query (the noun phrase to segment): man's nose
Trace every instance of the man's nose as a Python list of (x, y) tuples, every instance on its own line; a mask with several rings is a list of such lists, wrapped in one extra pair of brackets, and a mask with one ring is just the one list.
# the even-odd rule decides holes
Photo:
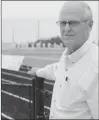
[(71, 31), (71, 28), (69, 23), (66, 23), (65, 28), (65, 32), (67, 32)]

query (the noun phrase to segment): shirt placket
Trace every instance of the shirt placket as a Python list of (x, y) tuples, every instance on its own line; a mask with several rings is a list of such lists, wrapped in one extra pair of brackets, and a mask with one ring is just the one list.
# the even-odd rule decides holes
[(53, 111), (51, 113), (51, 118), (52, 118), (56, 117), (53, 115), (55, 115), (56, 107), (57, 105), (57, 108), (61, 106), (58, 105), (60, 105), (60, 101), (61, 95), (64, 85), (63, 86), (65, 80), (67, 83), (68, 79), (68, 68), (67, 64), (69, 63), (66, 63), (68, 59), (66, 56), (64, 60), (65, 60), (65, 66), (64, 71), (66, 75), (63, 75), (65, 76), (61, 78), (64, 80), (56, 81), (56, 83), (54, 87), (53, 100), (52, 99), (53, 104), (52, 109)]
[(54, 87), (54, 91), (53, 96), (51, 110), (51, 119), (54, 118), (55, 113), (56, 109), (56, 104), (59, 104), (59, 100), (61, 91), (61, 84), (57, 82)]

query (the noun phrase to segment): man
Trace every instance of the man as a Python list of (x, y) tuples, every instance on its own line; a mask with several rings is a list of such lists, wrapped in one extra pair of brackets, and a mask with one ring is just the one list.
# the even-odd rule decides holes
[(94, 44), (92, 43), (90, 39), (88, 39), (93, 25), (93, 18), (92, 13), (90, 8), (86, 3), (77, 1), (78, 2), (73, 2), (69, 1), (71, 2), (66, 2), (63, 6), (60, 12), (59, 20), (57, 23), (60, 27), (61, 37), (66, 47), (66, 48), (61, 57), (59, 62), (48, 65), (43, 68), (37, 70), (33, 69), (29, 72), (34, 74), (36, 70), (36, 75), (40, 77), (43, 77), (50, 80), (55, 80), (55, 82), (53, 90), (53, 94), (51, 104), (50, 115), (50, 119), (98, 119), (98, 47)]

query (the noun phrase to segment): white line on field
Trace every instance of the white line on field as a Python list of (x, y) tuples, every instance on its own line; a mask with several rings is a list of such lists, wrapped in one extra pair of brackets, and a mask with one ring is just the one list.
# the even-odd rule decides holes
[(1, 91), (1, 92), (10, 96), (20, 99), (24, 101), (33, 103), (34, 102), (27, 99), (22, 97), (9, 92), (2, 90)]
[(59, 59), (52, 58), (48, 58), (47, 56), (47, 58), (43, 57), (31, 56), (26, 56), (24, 57), (29, 57), (37, 59), (42, 59), (47, 60), (58, 61)]
[[(51, 50), (49, 51), (54, 50), (61, 52), (58, 50), (61, 50), (63, 52), (65, 48), (37, 48), (33, 47), (35, 48), (31, 47), (33, 48), (19, 48), (20, 51), (20, 49), (27, 50), (37, 50), (35, 51), (44, 50)], [(18, 48), (14, 48), (17, 49), (18, 51)], [(7, 49), (9, 48), (4, 48)], [(10, 47), (10, 49), (11, 49), (11, 48)], [(13, 49), (13, 48), (12, 47), (12, 49)]]
[[(2, 79), (3, 82), (7, 82), (8, 83), (4, 83), (2, 84), (6, 84), (17, 85), (21, 85), (32, 86), (31, 84), (25, 84), (14, 82), (13, 82), (9, 80)], [(55, 84), (44, 81), (44, 83), (52, 85), (53, 85)], [(50, 93), (52, 93), (52, 92), (46, 89), (44, 89)]]
[(49, 111), (50, 109), (50, 107), (44, 106), (44, 108), (48, 109)]
[(4, 83), (2, 84), (6, 84), (9, 85), (7, 84), (14, 85), (20, 85), (29, 86), (33, 86), (31, 84), (27, 84), (19, 83), (8, 80), (2, 79), (3, 82), (7, 82), (8, 83)]
[(2, 73), (6, 75), (10, 75), (18, 78), (22, 78), (23, 80), (23, 78), (29, 80), (31, 80), (31, 78), (22, 76), (20, 75), (16, 75), (11, 73), (3, 72)]
[(46, 91), (52, 94), (52, 92), (46, 89), (43, 89)]
[[(49, 57), (51, 58), (47, 57), (43, 57), (33, 56), (35, 55), (32, 56), (24, 55), (24, 57), (28, 57), (37, 59), (41, 59), (54, 61), (58, 61), (60, 58), (61, 57), (57, 58), (53, 58)], [(22, 55), (17, 55), (20, 56)]]
[(44, 81), (45, 84), (54, 85), (54, 83), (49, 83), (51, 82)]
[[(22, 100), (28, 102), (29, 102), (31, 101), (27, 99), (22, 97), (9, 92), (2, 90), (1, 91), (1, 92), (8, 95)], [(50, 108), (46, 106), (43, 107), (47, 109), (50, 110)], [(33, 103), (33, 101), (30, 102)]]
[(3, 113), (0, 114), (5, 118), (12, 120), (16, 120), (15, 119)]
[[(22, 78), (29, 80), (33, 80), (30, 78), (18, 75), (15, 75), (11, 73), (3, 72), (2, 71), (3, 74), (10, 75), (15, 77)], [(54, 83), (52, 83), (44, 81), (45, 84), (54, 85)]]
[(16, 84), (17, 83), (9, 80), (2, 79), (3, 82), (7, 82), (12, 84)]

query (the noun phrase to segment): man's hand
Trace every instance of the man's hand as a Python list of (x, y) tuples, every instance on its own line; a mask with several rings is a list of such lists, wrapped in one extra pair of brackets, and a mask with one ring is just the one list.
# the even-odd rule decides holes
[(53, 68), (53, 64), (49, 64), (51, 65), (46, 65), (45, 67), (41, 68), (34, 67), (29, 71), (27, 73), (34, 76), (35, 74), (37, 77), (41, 77), (49, 80), (55, 80), (56, 79), (54, 75)]
[(31, 75), (36, 75), (36, 71), (40, 68), (34, 67), (29, 71), (27, 73)]

